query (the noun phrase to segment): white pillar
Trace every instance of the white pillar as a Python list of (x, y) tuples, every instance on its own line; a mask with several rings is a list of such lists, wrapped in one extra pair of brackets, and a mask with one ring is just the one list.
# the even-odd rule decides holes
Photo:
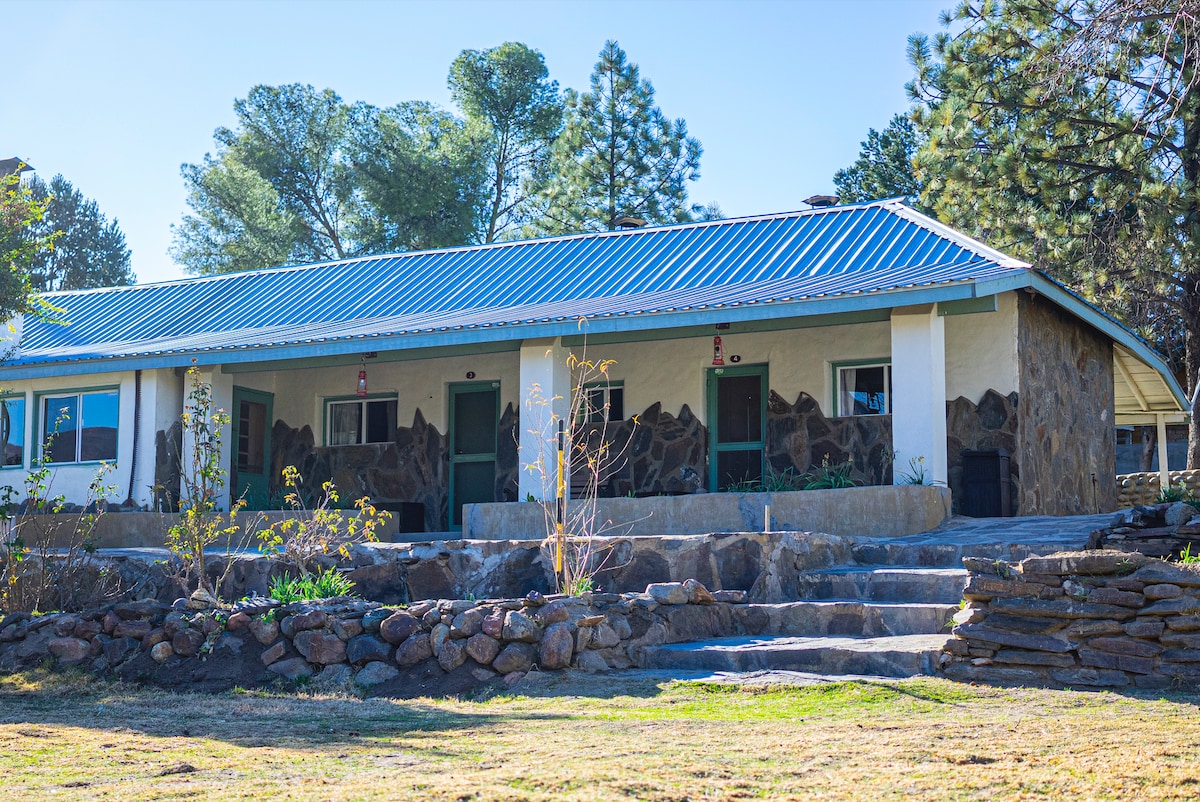
[(1167, 437), (1165, 416), (1159, 412), (1156, 417), (1158, 456), (1160, 487), (1160, 491), (1165, 493), (1170, 489), (1169, 463), (1167, 449)]
[(557, 480), (556, 436), (559, 422), (564, 420), (568, 410), (571, 390), (571, 376), (567, 364), (569, 352), (558, 339), (524, 340), (520, 350), (520, 375), (521, 397), (519, 452), (519, 499), (524, 501), (531, 495), (538, 500), (553, 498)]
[(943, 483), (948, 481), (946, 426), (945, 342), (944, 322), (934, 305), (893, 309), (891, 319), (893, 449), (896, 455), (895, 483), (899, 481), (899, 475), (908, 465), (910, 459), (924, 457), (924, 465), (930, 480)]
[[(202, 368), (198, 376), (198, 381), (211, 387), (213, 406), (210, 415), (220, 410), (231, 418), (238, 413), (232, 408), (233, 402), (232, 394), (233, 388), (232, 376), (223, 374), (218, 366)], [(231, 471), (231, 455), (235, 450), (235, 444), (230, 443), (232, 436), (232, 425), (226, 425), (221, 432), (221, 443), (220, 466), (225, 472), (226, 483), (214, 501), (218, 510), (225, 511), (229, 510), (230, 500), (229, 475)], [(181, 460), (181, 474), (185, 486), (181, 488), (181, 495), (186, 498), (186, 483), (193, 480), (194, 474), (193, 457), (193, 439), (185, 425), (183, 433)], [(184, 392), (184, 410), (190, 414), (194, 412), (189, 396), (192, 388), (192, 377), (185, 377)]]

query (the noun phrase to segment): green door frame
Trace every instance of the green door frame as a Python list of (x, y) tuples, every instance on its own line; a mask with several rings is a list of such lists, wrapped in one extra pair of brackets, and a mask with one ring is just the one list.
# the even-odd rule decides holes
[[(499, 382), (491, 381), (453, 383), (449, 385), (449, 413), (447, 427), (447, 437), (450, 464), (449, 475), (447, 522), (450, 529), (456, 531), (462, 528), (461, 522), (456, 524), (454, 514), (458, 492), (455, 479), (455, 465), (460, 463), (496, 461), (498, 448), (498, 427), (500, 416), (500, 401)], [(494, 392), (495, 397), (495, 407), (493, 431), (495, 436), (491, 453), (455, 454), (456, 428), (454, 424), (457, 398), (460, 394), (477, 393), (484, 391)]]
[[(273, 393), (234, 386), (232, 398), (232, 432), (230, 452), (231, 465), (230, 475), (236, 477), (236, 485), (230, 489), (235, 499), (244, 492), (250, 509), (263, 509), (270, 498), (271, 449), (271, 434), (273, 423)], [(262, 404), (265, 408), (263, 440), (263, 450), (264, 460), (262, 474), (248, 473), (238, 469), (238, 458), (240, 435), (240, 406), (243, 401)]]
[[(719, 488), (718, 465), (717, 456), (719, 452), (759, 450), (763, 463), (762, 469), (765, 476), (765, 449), (767, 418), (766, 412), (769, 383), (768, 378), (768, 366), (764, 364), (755, 365), (711, 368), (706, 371), (706, 404), (708, 428), (709, 452), (708, 490), (715, 493)], [(758, 375), (760, 379), (760, 429), (758, 441), (718, 443), (718, 422), (718, 394), (717, 389), (718, 379), (722, 377), (747, 376)]]

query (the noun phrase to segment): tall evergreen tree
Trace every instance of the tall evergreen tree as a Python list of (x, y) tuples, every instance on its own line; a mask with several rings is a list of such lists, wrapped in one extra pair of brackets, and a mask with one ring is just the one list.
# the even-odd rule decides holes
[(33, 225), (34, 233), (44, 236), (60, 231), (52, 247), (38, 252), (31, 266), (32, 287), (39, 292), (128, 285), (134, 283), (135, 277), (130, 267), (131, 255), (117, 221), (110, 221), (99, 210), (95, 201), (88, 199), (67, 180), (57, 174), (48, 184), (35, 177), (28, 182), (28, 189), (34, 198), (45, 203), (45, 215)]
[(833, 179), (836, 191), (842, 202), (850, 203), (897, 197), (917, 198), (921, 192), (921, 186), (915, 175), (914, 159), (921, 144), (921, 135), (907, 114), (896, 114), (883, 131), (869, 129), (867, 139), (861, 143), (861, 151), (854, 164), (835, 173)]
[[(0, 173), (0, 325), (17, 315), (28, 313), (43, 314), (48, 311), (47, 305), (40, 301), (30, 279), (32, 268), (42, 252), (49, 248), (58, 235), (41, 233), (40, 226), (46, 211), (46, 202), (35, 198), (27, 186), (21, 184), (19, 168), (14, 171)], [(17, 167), (24, 168), (23, 164), (17, 161)]]
[(484, 51), (464, 50), (452, 65), (448, 81), (454, 99), (469, 122), (486, 132), (482, 157), (486, 161), (487, 191), (479, 211), (480, 223), (479, 240), (486, 243), (515, 233), (529, 217), (529, 179), (543, 170), (553, 143), (562, 127), (563, 109), (557, 82), (550, 80), (541, 53), (520, 43), (509, 42)]
[(614, 40), (606, 43), (592, 74), (589, 92), (566, 91), (566, 127), (555, 143), (547, 171), (534, 182), (542, 210), (529, 229), (534, 234), (556, 234), (615, 229), (618, 217), (639, 217), (650, 223), (670, 223), (691, 220), (686, 184), (699, 178), (700, 142), (689, 136), (683, 119), (669, 120), (654, 103), (654, 89)]
[[(966, 0), (947, 21), (962, 32), (938, 36), (932, 46), (921, 36), (910, 40), (910, 56), (918, 72), (909, 90), (924, 106), (916, 120), (929, 136), (917, 159), (917, 174), (925, 183), (924, 196), (941, 219), (989, 240), (994, 246), (1026, 258), (1134, 324), (1170, 355), (1174, 343), (1180, 343), (1181, 369), (1189, 395), (1194, 393), (1200, 373), (1200, 187), (1200, 95), (1195, 17), (1170, 0)], [(1200, 408), (1193, 408), (1188, 466), (1200, 466)]]

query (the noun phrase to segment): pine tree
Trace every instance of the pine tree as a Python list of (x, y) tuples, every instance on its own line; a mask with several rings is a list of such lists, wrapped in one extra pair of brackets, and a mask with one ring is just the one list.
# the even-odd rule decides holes
[(614, 40), (606, 43), (590, 79), (590, 90), (583, 93), (567, 90), (565, 128), (555, 144), (546, 172), (536, 178), (534, 184), (542, 212), (529, 229), (532, 234), (555, 234), (615, 229), (619, 217), (635, 217), (656, 225), (691, 220), (686, 184), (699, 178), (700, 142), (689, 136), (683, 119), (669, 120), (654, 103), (654, 89)]

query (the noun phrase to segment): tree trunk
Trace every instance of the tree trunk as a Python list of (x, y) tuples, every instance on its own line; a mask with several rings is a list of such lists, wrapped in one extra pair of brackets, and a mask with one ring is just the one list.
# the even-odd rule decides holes
[(1200, 392), (1197, 392), (1197, 385), (1200, 380), (1200, 333), (1193, 325), (1186, 333), (1185, 364), (1186, 368), (1185, 387), (1190, 403), (1190, 416), (1187, 459), (1186, 467), (1190, 470), (1200, 468)]
[(1142, 450), (1139, 462), (1139, 466), (1138, 470), (1143, 473), (1150, 472), (1155, 470), (1153, 457), (1157, 438), (1157, 431), (1156, 427), (1146, 426), (1141, 427), (1142, 437)]

